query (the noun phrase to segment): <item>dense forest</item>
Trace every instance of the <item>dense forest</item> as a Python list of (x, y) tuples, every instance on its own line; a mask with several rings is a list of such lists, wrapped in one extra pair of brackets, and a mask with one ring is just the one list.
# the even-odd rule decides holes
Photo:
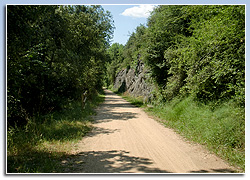
[[(147, 24), (138, 26), (130, 36), (126, 44), (111, 43), (114, 28), (114, 22), (110, 13), (98, 5), (89, 6), (77, 5), (7, 5), (7, 12), (7, 112), (7, 140), (8, 172), (60, 172), (54, 164), (67, 154), (64, 147), (72, 147), (71, 143), (82, 138), (91, 129), (90, 120), (87, 116), (94, 114), (92, 103), (96, 106), (104, 100), (98, 96), (104, 85), (112, 90), (118, 72), (122, 70), (136, 69), (139, 60), (147, 71), (146, 81), (154, 87), (150, 101), (151, 105), (148, 109), (159, 117), (165, 120), (165, 124), (175, 129), (189, 139), (204, 145), (243, 170), (245, 163), (245, 5), (157, 5), (147, 20)], [(82, 103), (86, 96), (89, 102), (86, 107)]]
[(102, 81), (105, 70), (103, 65), (108, 58), (106, 51), (113, 33), (113, 21), (109, 12), (104, 11), (102, 6), (19, 6), (8, 5), (7, 8), (7, 85), (8, 117), (8, 125), (25, 125), (29, 119), (33, 116), (44, 114), (60, 109), (62, 104), (68, 101), (80, 99), (83, 93), (87, 92), (89, 97), (94, 94), (102, 87)]
[(174, 6), (157, 6), (148, 19), (147, 26), (142, 25), (136, 28), (136, 31), (132, 34), (124, 47), (116, 43), (111, 46), (108, 51), (112, 61), (107, 64), (107, 80), (109, 85), (114, 83), (114, 78), (116, 73), (123, 68), (134, 68), (138, 60), (142, 60), (150, 70), (150, 76), (157, 87), (156, 98), (165, 101), (169, 101), (178, 96), (188, 96), (190, 95), (203, 102), (214, 101), (222, 101), (232, 99), (240, 105), (244, 107), (245, 99), (245, 10), (244, 6), (217, 5), (211, 6), (185, 6), (178, 5)]

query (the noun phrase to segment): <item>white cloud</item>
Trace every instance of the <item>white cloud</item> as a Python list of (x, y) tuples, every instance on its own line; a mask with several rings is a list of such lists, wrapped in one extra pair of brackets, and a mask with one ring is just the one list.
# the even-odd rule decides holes
[(121, 13), (121, 15), (126, 16), (132, 17), (135, 18), (145, 18), (149, 17), (151, 11), (154, 9), (155, 5), (138, 5), (140, 6), (135, 6), (131, 8), (126, 9), (125, 11)]

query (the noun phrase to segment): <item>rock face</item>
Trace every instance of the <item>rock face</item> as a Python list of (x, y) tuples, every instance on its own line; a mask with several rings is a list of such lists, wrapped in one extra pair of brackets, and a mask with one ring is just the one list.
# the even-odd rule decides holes
[(147, 73), (144, 69), (144, 65), (139, 59), (136, 68), (136, 70), (132, 69), (126, 70), (128, 69), (121, 70), (116, 76), (114, 86), (115, 89), (118, 89), (119, 92), (127, 92), (131, 95), (136, 97), (140, 96), (143, 97), (145, 102), (149, 102), (152, 97), (152, 94), (153, 86), (146, 82), (146, 78), (148, 71)]

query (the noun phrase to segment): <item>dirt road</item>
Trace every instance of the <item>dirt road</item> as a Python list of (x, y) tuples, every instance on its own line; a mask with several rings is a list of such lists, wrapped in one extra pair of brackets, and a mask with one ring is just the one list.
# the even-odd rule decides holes
[(137, 108), (110, 91), (105, 90), (106, 96), (105, 101), (97, 110), (97, 114), (95, 117), (94, 130), (85, 137), (78, 145), (78, 149), (72, 157), (62, 161), (62, 164), (66, 167), (64, 172), (77, 173), (162, 173), (229, 173), (234, 171), (228, 165), (219, 158), (205, 150), (199, 145), (192, 144), (187, 142), (172, 130), (165, 127), (151, 118), (144, 112), (141, 109)]

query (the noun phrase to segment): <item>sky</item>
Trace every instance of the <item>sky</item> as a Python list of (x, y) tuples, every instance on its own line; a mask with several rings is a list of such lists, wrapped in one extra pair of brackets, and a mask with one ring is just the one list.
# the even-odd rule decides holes
[(119, 43), (125, 45), (131, 33), (135, 31), (136, 27), (140, 25), (141, 24), (146, 25), (147, 23), (147, 19), (155, 6), (153, 5), (102, 5), (102, 6), (105, 10), (110, 11), (113, 17), (115, 27), (113, 39), (111, 43)]
[[(250, 16), (250, 1), (248, 0), (177, 0), (37, 0), (33, 1), (29, 0), (1, 0), (0, 3), (1, 7), (0, 14), (0, 20), (1, 24), (0, 33), (1, 36), (0, 41), (0, 52), (1, 56), (0, 61), (0, 143), (0, 153), (1, 155), (5, 154), (6, 147), (5, 144), (6, 137), (5, 135), (6, 108), (6, 46), (6, 21), (5, 10), (6, 4), (90, 4), (101, 4), (105, 9), (110, 11), (113, 16), (115, 23), (116, 29), (114, 33), (114, 37), (113, 42), (118, 42), (124, 45), (128, 39), (130, 33), (134, 32), (135, 28), (142, 23), (143, 25), (147, 21), (146, 17), (137, 17), (144, 11), (140, 11), (141, 9), (128, 10), (124, 12), (127, 9), (134, 7), (138, 7), (138, 4), (246, 4), (246, 75), (245, 74), (246, 80), (246, 107), (245, 105), (246, 110), (250, 109), (250, 89), (249, 91), (250, 77), (249, 53), (250, 33), (250, 26), (249, 22)], [(238, 179), (250, 179), (250, 152), (249, 154), (250, 144), (246, 143), (246, 153), (246, 171), (247, 173), (243, 176), (235, 176), (231, 178)], [(250, 111), (246, 111), (246, 142), (249, 142), (250, 138)], [(10, 177), (5, 175), (5, 158), (2, 158), (0, 165), (0, 175), (4, 180), (4, 178), (13, 179), (17, 177), (14, 176)], [(228, 176), (213, 176), (210, 178), (217, 179), (228, 179)], [(138, 179), (151, 178), (146, 176), (138, 177), (130, 177), (127, 178)], [(105, 176), (107, 177), (99, 177), (105, 179), (117, 179), (117, 177)], [(68, 176), (59, 176), (56, 178), (55, 176), (53, 178), (60, 179), (63, 178), (68, 179)], [(169, 179), (183, 178), (181, 177), (168, 176), (167, 178)], [(154, 179), (161, 178), (166, 178), (167, 177), (162, 176), (154, 176)], [(30, 177), (24, 176), (20, 176), (18, 178), (25, 179)], [(43, 176), (38, 178), (46, 178), (52, 179), (52, 177)], [(92, 179), (98, 177), (83, 177), (86, 179)], [(193, 176), (189, 176), (188, 178), (193, 179)], [(82, 177), (74, 177), (77, 178), (84, 178)], [(137, 15), (134, 13), (137, 12)], [(120, 5), (125, 4), (127, 5)]]

